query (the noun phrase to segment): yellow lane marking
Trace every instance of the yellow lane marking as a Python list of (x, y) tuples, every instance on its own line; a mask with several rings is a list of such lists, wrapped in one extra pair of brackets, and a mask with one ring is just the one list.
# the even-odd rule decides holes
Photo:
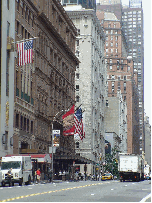
[(96, 184), (90, 184), (82, 186), (75, 187), (63, 189), (51, 191), (39, 193), (31, 194), (23, 196), (16, 197), (3, 200), (0, 200), (0, 202), (5, 202), (12, 201), (18, 199), (27, 198), (25, 197), (30, 197), (38, 195), (49, 194), (50, 193), (62, 191), (79, 188), (92, 186), (96, 185), (100, 185), (104, 183), (98, 183)]

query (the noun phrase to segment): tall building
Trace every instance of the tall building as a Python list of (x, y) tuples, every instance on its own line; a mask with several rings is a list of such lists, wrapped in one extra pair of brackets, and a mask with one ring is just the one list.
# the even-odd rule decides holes
[[(139, 123), (138, 116), (138, 111), (137, 104), (138, 100), (137, 81), (137, 72), (133, 68), (133, 61), (127, 58), (127, 47), (125, 39), (122, 33), (121, 23), (113, 13), (108, 12), (104, 12), (104, 16), (102, 11), (97, 11), (97, 16), (99, 19), (106, 35), (105, 50), (105, 57), (107, 65), (107, 71), (108, 93), (108, 97), (117, 97), (117, 90), (121, 90), (122, 96), (125, 101), (126, 101), (127, 105), (127, 149), (128, 153), (139, 153), (139, 138), (138, 121)], [(123, 135), (118, 135), (121, 136)]]
[(113, 4), (109, 5), (109, 3), (102, 5), (103, 4), (97, 5), (97, 11), (105, 11), (109, 12), (109, 11), (113, 12), (118, 19), (121, 20), (122, 28), (122, 33), (124, 36), (127, 44), (128, 50), (127, 48), (128, 55), (132, 57), (133, 58), (135, 71), (137, 71), (139, 98), (138, 106), (139, 110), (139, 125), (140, 149), (140, 153), (141, 155), (144, 147), (144, 135), (143, 131), (144, 117), (144, 45), (143, 24), (143, 17), (142, 0), (130, 0), (129, 2), (129, 6), (126, 6), (126, 5), (122, 7), (121, 2), (117, 4)]
[[(17, 1), (3, 1), (2, 3), (2, 22), (1, 27), (3, 41), (1, 42), (2, 46), (1, 59), (1, 93), (1, 128), (0, 151), (0, 157), (12, 153), (16, 154), (21, 153), (48, 153), (51, 142), (51, 122), (56, 114), (62, 110), (66, 110), (75, 103), (75, 71), (76, 67), (79, 63), (79, 61), (75, 55), (75, 40), (78, 31), (64, 10), (61, 4), (54, 0), (52, 1), (48, 0), (48, 6), (42, 1), (31, 0)], [(22, 52), (18, 52), (18, 47), (22, 44), (17, 44), (25, 41), (29, 42), (31, 37), (33, 40), (33, 51), (32, 60), (27, 63), (23, 62)], [(64, 138), (61, 131), (61, 140), (64, 140), (60, 147), (65, 149), (65, 147), (69, 154), (74, 152), (74, 137)], [(13, 46), (15, 41), (15, 46)]]
[(138, 105), (139, 107), (139, 127), (140, 147), (140, 153), (141, 155), (143, 150), (144, 152), (144, 135), (143, 131), (144, 121), (144, 45), (143, 24), (143, 17), (142, 0), (130, 0), (129, 2), (129, 6), (122, 9), (122, 27), (128, 46), (128, 55), (132, 57), (134, 62), (134, 70), (137, 71), (138, 75), (137, 79), (138, 81), (139, 101)]
[[(80, 63), (76, 70), (76, 82), (75, 80), (76, 88), (76, 105), (77, 107), (81, 105), (82, 110), (85, 110), (85, 137), (83, 141), (75, 139), (76, 147), (76, 153), (78, 153), (82, 156), (91, 159), (95, 163), (100, 165), (104, 160), (104, 114), (106, 91), (106, 69), (104, 57), (104, 48), (105, 36), (102, 28), (94, 10), (88, 9), (84, 9), (80, 6), (76, 5), (78, 6), (73, 7), (71, 12), (69, 6), (65, 7), (65, 9), (77, 28), (79, 33), (76, 43), (76, 54), (80, 61)], [(92, 165), (91, 174), (95, 174), (95, 166)]]

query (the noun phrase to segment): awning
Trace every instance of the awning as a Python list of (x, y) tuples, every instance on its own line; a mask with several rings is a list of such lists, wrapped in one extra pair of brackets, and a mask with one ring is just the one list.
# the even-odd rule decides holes
[(13, 155), (15, 154), (9, 154), (11, 155), (6, 155), (6, 157), (9, 156), (31, 156), (31, 159), (37, 159), (38, 162), (42, 162), (43, 164), (43, 162), (47, 163), (51, 163), (51, 156), (52, 158), (51, 154), (17, 154)]
[(47, 163), (51, 163), (51, 153), (50, 155), (48, 154), (29, 154), (31, 157), (31, 159), (37, 159), (37, 161), (42, 163), (43, 162)]

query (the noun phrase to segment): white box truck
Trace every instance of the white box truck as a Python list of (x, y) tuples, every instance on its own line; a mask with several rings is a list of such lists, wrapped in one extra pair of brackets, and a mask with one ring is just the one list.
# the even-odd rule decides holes
[[(16, 183), (19, 183), (20, 186), (22, 186), (22, 183), (29, 184), (31, 184), (32, 172), (32, 166), (31, 157), (29, 156), (14, 156), (16, 155), (12, 156), (2, 157), (2, 158), (1, 166), (2, 178), (1, 184), (4, 188), (5, 184), (9, 184), (9, 186), (13, 186), (15, 182)], [(7, 174), (10, 169), (12, 169), (11, 174), (11, 179), (10, 177), (9, 179)]]
[(120, 182), (121, 181), (129, 180), (136, 181), (144, 180), (144, 162), (140, 155), (131, 154), (123, 153), (119, 153), (118, 165), (118, 169), (120, 178)]

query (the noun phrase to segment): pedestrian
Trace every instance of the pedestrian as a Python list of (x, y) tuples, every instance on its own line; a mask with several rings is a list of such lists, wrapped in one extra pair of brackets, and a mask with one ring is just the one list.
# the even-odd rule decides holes
[(41, 175), (40, 168), (36, 171), (38, 183), (40, 183)]

